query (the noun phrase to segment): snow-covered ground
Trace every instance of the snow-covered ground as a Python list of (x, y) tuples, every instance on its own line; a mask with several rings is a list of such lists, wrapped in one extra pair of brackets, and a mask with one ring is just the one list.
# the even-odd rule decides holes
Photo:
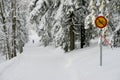
[[(37, 36), (33, 35), (31, 37), (30, 35), (30, 40), (26, 45), (24, 48), (24, 52), (17, 57), (5, 62), (0, 63), (0, 80), (120, 80), (120, 48), (116, 48), (112, 49), (109, 47), (103, 47), (103, 67), (99, 66), (99, 46), (97, 45), (93, 46), (89, 48), (82, 49), (73, 51), (68, 53), (64, 53), (64, 51), (59, 48), (55, 48), (50, 46), (46, 47), (37, 47), (39, 46), (38, 43), (39, 39)], [(35, 41), (35, 43), (32, 43), (33, 37)]]

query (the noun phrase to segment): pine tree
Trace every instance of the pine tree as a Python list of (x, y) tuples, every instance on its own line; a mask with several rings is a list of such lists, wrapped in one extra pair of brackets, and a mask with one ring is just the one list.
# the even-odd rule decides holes
[(6, 57), (6, 59), (10, 59), (11, 52), (10, 49), (9, 41), (8, 37), (9, 39), (8, 34), (6, 24), (5, 10), (5, 2), (2, 0), (0, 3), (1, 12), (2, 22), (3, 27), (3, 31), (5, 35), (4, 42), (4, 50)]
[(27, 8), (28, 10), (27, 2), (22, 3), (24, 2), (22, 1), (17, 0), (16, 5), (17, 5), (16, 8), (16, 13), (17, 11), (16, 16), (16, 20), (17, 18), (16, 22), (17, 26), (16, 24), (16, 33), (17, 31), (16, 36), (17, 36), (16, 39), (17, 46), (16, 46), (18, 51), (21, 53), (23, 52), (23, 48), (25, 44), (28, 40), (28, 30), (27, 25), (28, 27), (27, 22), (28, 12)]
[[(32, 2), (34, 4), (30, 5), (30, 14), (31, 12), (30, 16), (31, 14), (30, 21), (35, 24), (36, 24), (36, 32), (39, 33), (43, 33), (39, 36), (41, 36), (41, 38), (40, 42), (45, 46), (49, 45), (49, 43), (50, 43), (52, 38), (51, 37), (51, 29), (52, 25), (51, 27), (51, 22), (50, 22), (52, 18), (50, 16), (53, 14), (51, 12), (53, 8), (52, 2), (53, 4), (53, 2), (48, 0), (44, 1), (46, 0), (40, 1), (41, 0), (36, 0)], [(39, 29), (38, 31), (39, 27), (41, 27), (40, 30)], [(36, 4), (40, 4), (41, 5), (36, 5)], [(37, 8), (37, 12), (36, 10)]]
[(120, 42), (120, 32), (119, 34), (120, 30), (120, 25), (119, 27), (120, 21), (120, 16), (119, 18), (120, 14), (120, 1), (118, 0), (113, 0), (115, 1), (110, 1), (109, 4), (109, 8), (108, 6), (110, 14), (109, 19), (110, 19), (109, 26), (109, 30), (111, 30), (112, 36), (111, 42), (114, 47), (119, 47), (120, 45), (119, 46)]
[[(75, 3), (75, 1), (69, 1), (70, 2), (72, 3), (67, 3), (68, 1), (59, 1), (61, 0), (55, 1), (50, 1), (52, 2), (46, 1), (41, 1), (40, 5), (35, 5), (38, 4), (39, 4), (39, 0), (34, 0), (30, 7), (31, 17), (31, 21), (37, 24), (37, 29), (39, 29), (38, 33), (39, 33), (41, 37), (40, 41), (46, 46), (49, 45), (50, 42), (53, 42), (54, 45), (58, 47), (58, 46), (62, 46), (63, 50), (64, 48), (66, 52), (67, 51), (75, 49), (75, 45), (76, 39), (81, 41), (80, 42), (81, 48), (86, 44), (85, 41), (85, 35), (86, 35), (84, 27), (84, 19), (87, 14), (87, 12), (86, 5), (87, 7), (89, 2), (85, 0), (79, 1), (75, 0), (79, 3)], [(78, 35), (79, 33), (79, 37), (75, 37)], [(41, 7), (38, 6), (40, 6), (41, 4)], [(44, 12), (43, 10), (44, 8)], [(79, 16), (81, 17), (78, 17)]]
[[(24, 15), (20, 13), (22, 12), (17, 13), (19, 12), (17, 10), (22, 8), (20, 6), (18, 9), (18, 6), (19, 2), (15, 0), (15, 2), (11, 0), (5, 1), (6, 0), (1, 0), (0, 3), (0, 24), (2, 27), (0, 29), (1, 33), (3, 33), (3, 35), (1, 39), (3, 39), (0, 42), (1, 43), (5, 45), (0, 45), (1, 49), (2, 47), (1, 51), (2, 50), (4, 55), (6, 55), (6, 59), (10, 59), (16, 56), (17, 56), (18, 51), (19, 52), (22, 52), (23, 51), (23, 47), (25, 43), (26, 43), (28, 38), (28, 34), (26, 26), (26, 19), (25, 15), (24, 18), (20, 18), (21, 15)], [(20, 25), (22, 25), (21, 29), (20, 26)], [(19, 45), (21, 46), (18, 46)]]

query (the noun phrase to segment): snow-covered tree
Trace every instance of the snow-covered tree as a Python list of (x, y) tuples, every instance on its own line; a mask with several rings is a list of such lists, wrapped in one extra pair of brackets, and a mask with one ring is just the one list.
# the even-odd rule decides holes
[(52, 6), (53, 1), (47, 0), (33, 0), (35, 1), (31, 2), (30, 7), (30, 21), (36, 25), (36, 31), (39, 33), (43, 33), (39, 35), (41, 36), (41, 38), (40, 42), (41, 41), (42, 44), (43, 42), (44, 46), (46, 46), (50, 43), (48, 42), (51, 42), (51, 26), (52, 28), (50, 20), (51, 22), (52, 20), (52, 15), (51, 11), (53, 10), (53, 4)]
[[(22, 9), (22, 7), (19, 7), (18, 4), (22, 4), (17, 2), (19, 1), (15, 0), (14, 1), (12, 0), (1, 0), (0, 3), (0, 26), (1, 26), (0, 30), (2, 34), (2, 35), (0, 43), (2, 43), (1, 48), (3, 52), (4, 55), (6, 55), (6, 59), (10, 59), (18, 55), (16, 54), (21, 51), (18, 49), (22, 48), (17, 46), (23, 43), (20, 43), (18, 43), (20, 39), (23, 42), (24, 39), (24, 44), (26, 43), (27, 39), (27, 29), (25, 25), (26, 23), (26, 19), (25, 21), (26, 17), (24, 17), (27, 16), (22, 12), (22, 14), (20, 13), (21, 11), (19, 13), (19, 9), (23, 10)], [(23, 23), (21, 24), (22, 26), (21, 30), (19, 27), (21, 26), (18, 24)], [(24, 15), (21, 19), (20, 15), (21, 16), (24, 14), (25, 15), (25, 16)], [(21, 35), (18, 35), (20, 31)], [(21, 38), (19, 37), (22, 37), (22, 39)]]
[(88, 7), (89, 13), (90, 14), (86, 16), (84, 24), (85, 24), (86, 34), (86, 40), (88, 47), (89, 45), (89, 41), (99, 35), (96, 33), (98, 33), (97, 30), (98, 30), (95, 26), (94, 20), (95, 22), (95, 17), (99, 16), (98, 15), (98, 13), (99, 9), (98, 11), (99, 4), (100, 3), (95, 0), (91, 0)]
[(28, 19), (27, 21), (28, 15), (28, 8), (27, 3), (28, 5), (27, 1), (21, 0), (17, 0), (16, 4), (16, 8), (17, 10), (16, 9), (17, 13), (16, 15), (17, 21), (16, 22), (17, 26), (17, 30), (16, 37), (17, 35), (16, 39), (17, 37), (17, 43), (16, 41), (17, 45), (17, 49), (21, 54), (23, 51), (24, 44), (28, 41), (28, 29), (29, 29), (27, 25), (27, 23)]
[(120, 14), (120, 1), (118, 0), (113, 0), (115, 1), (110, 1), (108, 7), (109, 5), (108, 9), (110, 13), (109, 16), (109, 21), (110, 19), (109, 24), (109, 30), (110, 30), (112, 34), (111, 39), (112, 37), (111, 41), (112, 45), (116, 47), (119, 46), (120, 46), (119, 43), (120, 45), (120, 32), (119, 34), (120, 30), (120, 16), (119, 18)]
[[(7, 3), (10, 4), (8, 3), (9, 1), (7, 1), (6, 2), (3, 0), (0, 1), (0, 10), (1, 10), (1, 14), (0, 15), (1, 16), (1, 30), (3, 34), (3, 38), (0, 39), (3, 39), (1, 41), (3, 42), (4, 45), (3, 46), (2, 48), (3, 48), (3, 51), (5, 56), (6, 55), (6, 58), (9, 58), (11, 53), (11, 50), (10, 50), (10, 39), (9, 39), (8, 27), (9, 27), (9, 25), (7, 25), (8, 17), (9, 17), (10, 11), (7, 10), (11, 7), (9, 5), (6, 5)], [(7, 11), (7, 14), (6, 14), (6, 11)], [(6, 5), (6, 6), (5, 5)], [(8, 8), (7, 8), (8, 7)], [(3, 41), (2, 41), (3, 40)]]
[[(87, 10), (86, 7), (87, 7), (89, 2), (86, 0), (55, 0), (51, 1), (47, 0), (40, 1), (42, 0), (34, 0), (30, 5), (30, 15), (31, 15), (30, 19), (31, 23), (35, 24), (36, 26), (36, 30), (39, 34), (41, 36), (40, 41), (46, 46), (51, 42), (56, 46), (62, 46), (63, 48), (67, 47), (69, 51), (70, 50), (73, 50), (75, 47), (75, 43), (76, 39), (81, 41), (81, 43), (80, 41), (82, 48), (85, 43), (85, 38), (84, 23), (84, 19), (87, 14)], [(76, 37), (79, 35), (81, 37)], [(82, 29), (84, 30), (81, 30)], [(82, 31), (79, 31), (80, 30)]]

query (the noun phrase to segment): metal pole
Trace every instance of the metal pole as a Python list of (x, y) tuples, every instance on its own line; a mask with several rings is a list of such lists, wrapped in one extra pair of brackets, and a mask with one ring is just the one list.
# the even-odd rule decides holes
[(100, 31), (100, 66), (102, 66), (102, 35), (101, 37), (102, 33), (102, 28)]

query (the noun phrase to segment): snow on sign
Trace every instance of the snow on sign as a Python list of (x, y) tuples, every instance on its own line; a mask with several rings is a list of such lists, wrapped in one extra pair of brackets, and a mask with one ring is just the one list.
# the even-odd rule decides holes
[(95, 19), (95, 23), (96, 27), (100, 28), (104, 28), (107, 24), (107, 19), (103, 16), (99, 16)]

